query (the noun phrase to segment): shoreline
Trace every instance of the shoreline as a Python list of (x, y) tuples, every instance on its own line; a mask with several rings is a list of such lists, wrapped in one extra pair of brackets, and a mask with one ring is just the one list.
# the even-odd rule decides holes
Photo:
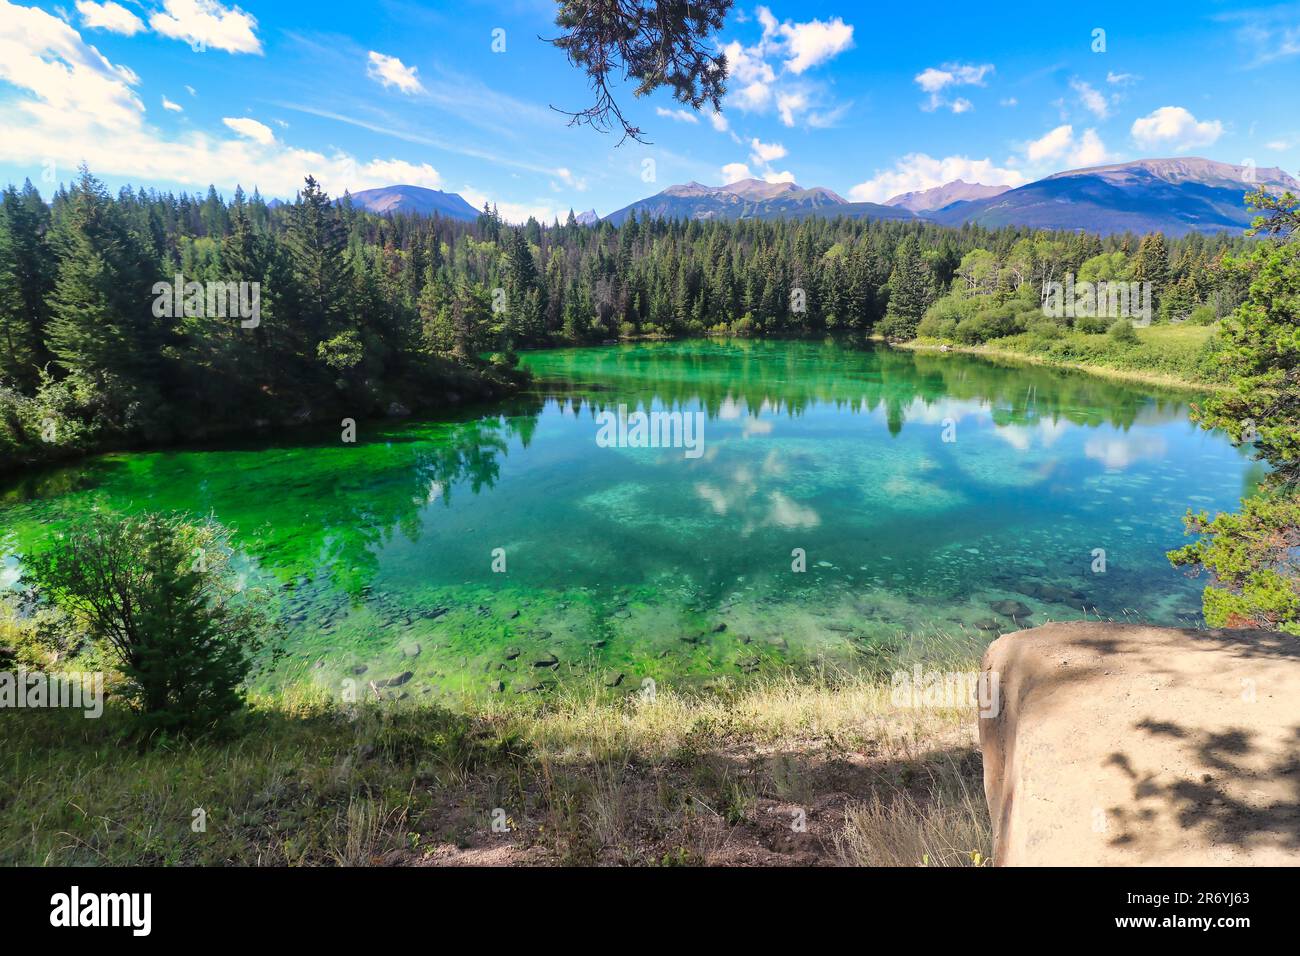
[(900, 343), (886, 342), (889, 347), (902, 350), (922, 352), (950, 352), (1058, 369), (1083, 372), (1103, 378), (1188, 392), (1217, 392), (1230, 390), (1227, 384), (1183, 378), (1167, 374), (1117, 368), (1110, 366), (1058, 361), (1041, 355), (983, 346), (965, 346), (956, 344), (913, 341)]

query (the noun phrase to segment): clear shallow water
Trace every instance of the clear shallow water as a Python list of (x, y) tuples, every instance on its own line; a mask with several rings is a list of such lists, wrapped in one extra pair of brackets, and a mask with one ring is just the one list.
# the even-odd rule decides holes
[[(1171, 568), (1163, 554), (1181, 543), (1184, 510), (1231, 508), (1254, 485), (1255, 467), (1223, 437), (1190, 424), (1185, 400), (1078, 374), (998, 365), (966, 356), (855, 349), (819, 342), (705, 341), (525, 353), (539, 380), (537, 393), (456, 421), (363, 423), (357, 445), (342, 444), (337, 429), (287, 442), (105, 456), (0, 486), (0, 554), (12, 579), (20, 552), (44, 541), (68, 517), (97, 503), (123, 510), (165, 509), (213, 516), (236, 529), (252, 574), (274, 579), (292, 626), (288, 655), (269, 683), (313, 682), (332, 689), (344, 678), (412, 677), (390, 693), (437, 694), (518, 690), (591, 674), (635, 688), (645, 676), (670, 681), (742, 674), (823, 660), (851, 666), (981, 644), (1016, 625), (1089, 616), (1198, 624), (1200, 583)], [(597, 412), (618, 407), (704, 413), (702, 454), (691, 459), (682, 448), (601, 447)], [(806, 554), (806, 572), (792, 571), (794, 548)], [(1096, 548), (1105, 550), (1106, 572), (1093, 573)], [(505, 573), (493, 571), (494, 549), (504, 549)]]

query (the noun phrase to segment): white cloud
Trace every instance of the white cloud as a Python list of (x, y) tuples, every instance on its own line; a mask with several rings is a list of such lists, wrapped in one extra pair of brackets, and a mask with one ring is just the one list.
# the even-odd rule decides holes
[(730, 124), (726, 117), (720, 112), (714, 111), (709, 114), (710, 121), (715, 131), (724, 133), (730, 131)]
[[(98, 126), (112, 127), (138, 122), (145, 108), (132, 88), (140, 81), (131, 69), (113, 65), (92, 46), (83, 42), (77, 31), (61, 20), (37, 8), (22, 7), (0, 0), (0, 78), (35, 96), (15, 103), (18, 109), (37, 124), (54, 132)], [(21, 120), (7, 118), (2, 126), (22, 126)], [(13, 139), (8, 129), (3, 139)]]
[(1027, 181), (1024, 175), (1014, 169), (996, 166), (990, 159), (974, 160), (964, 156), (953, 156), (937, 159), (923, 153), (911, 153), (899, 159), (892, 170), (880, 171), (871, 179), (852, 187), (849, 197), (856, 201), (881, 202), (898, 194), (932, 188), (960, 179), (969, 183), (1015, 186), (1023, 185)]
[(87, 28), (100, 29), (114, 33), (131, 36), (146, 29), (144, 22), (132, 12), (115, 2), (96, 3), (89, 0), (77, 0), (76, 9), (81, 14), (82, 22)]
[(554, 205), (548, 200), (520, 203), (490, 199), (483, 193), (468, 184), (456, 190), (470, 205), (481, 209), (485, 202), (495, 205), (498, 212), (505, 221), (512, 223), (524, 223), (531, 217), (543, 223), (549, 223), (557, 219), (564, 222), (570, 207)]
[(785, 157), (788, 153), (787, 149), (781, 144), (777, 143), (766, 144), (755, 138), (750, 143), (752, 152), (751, 157), (755, 163), (766, 164)]
[(741, 87), (737, 93), (737, 105), (744, 111), (760, 111), (772, 100), (771, 86), (761, 82), (754, 82)]
[(1070, 81), (1071, 88), (1076, 92), (1082, 105), (1099, 119), (1106, 119), (1109, 114), (1109, 106), (1107, 98), (1086, 82), (1075, 78)]
[(721, 169), (722, 180), (724, 185), (747, 179), (755, 178), (747, 165), (739, 162), (732, 162), (724, 165)]
[(372, 51), (368, 55), (367, 75), (379, 82), (386, 88), (391, 86), (406, 94), (422, 92), (424, 88), (418, 77), (418, 68), (414, 66), (406, 66), (398, 58)]
[(269, 127), (256, 120), (249, 118), (239, 118), (225, 117), (222, 121), (226, 126), (240, 135), (263, 145), (272, 145), (275, 141), (274, 133)]
[(671, 119), (677, 122), (683, 122), (691, 124), (698, 124), (698, 117), (693, 113), (684, 109), (669, 109), (661, 107), (656, 107), (656, 114), (661, 117)]
[(969, 112), (974, 107), (969, 100), (961, 97), (950, 101), (943, 95), (943, 91), (952, 87), (970, 85), (982, 87), (986, 85), (985, 78), (996, 69), (992, 64), (971, 64), (947, 63), (939, 67), (930, 67), (915, 76), (913, 81), (930, 96), (922, 105), (923, 110), (932, 111), (942, 108), (948, 108), (955, 113)]
[(183, 107), (176, 103), (170, 100), (164, 95), (163, 95), (161, 99), (164, 109), (175, 112), (183, 112)]
[(769, 83), (775, 81), (776, 76), (774, 68), (764, 60), (762, 47), (746, 48), (736, 40), (724, 46), (723, 51), (727, 60), (730, 76), (743, 85), (754, 82)]
[[(132, 88), (140, 82), (131, 69), (111, 63), (64, 21), (37, 8), (22, 7), (0, 0), (0, 79), (16, 85), (20, 92), (0, 101), (0, 162), (23, 166), (52, 162), (57, 170), (71, 172), (83, 161), (97, 174), (202, 189), (211, 183), (225, 190), (241, 183), (246, 189), (259, 188), (265, 196), (292, 196), (310, 173), (332, 194), (392, 184), (395, 179), (433, 186), (440, 180), (435, 169), (394, 158), (376, 158), (366, 162), (337, 149), (328, 154), (290, 146), (273, 138), (268, 127), (247, 118), (228, 118), (216, 135), (188, 128), (178, 135), (165, 135), (146, 123), (144, 106)], [(227, 127), (240, 135), (222, 135)]]
[(762, 179), (769, 183), (795, 183), (795, 178), (793, 172), (788, 170), (777, 172), (769, 170), (762, 173)]
[(1066, 124), (1057, 127), (1038, 139), (1030, 142), (1027, 146), (1025, 152), (1030, 162), (1038, 162), (1057, 159), (1064, 155), (1073, 143), (1073, 126)]
[(1111, 159), (1101, 139), (1094, 129), (1086, 129), (1075, 148), (1070, 160), (1073, 167), (1079, 168), (1103, 165)]
[(232, 53), (262, 53), (261, 43), (256, 34), (257, 20), (236, 6), (228, 8), (216, 0), (163, 0), (163, 11), (153, 13), (150, 18), (150, 26), (161, 35), (186, 42), (194, 46), (209, 47)]
[(1031, 141), (1025, 145), (1025, 156), (1029, 163), (1036, 165), (1054, 165), (1059, 167), (1063, 164), (1069, 168), (1076, 168), (1101, 165), (1111, 158), (1096, 130), (1089, 128), (1076, 137), (1073, 125), (1065, 124), (1055, 128), (1036, 140)]
[(197, 96), (197, 91), (193, 86), (189, 85), (185, 85), (185, 88), (191, 96)]
[(582, 192), (587, 191), (588, 185), (586, 180), (576, 176), (567, 167), (560, 167), (553, 170), (553, 174), (563, 185), (552, 183), (552, 188), (557, 191), (566, 188)]
[(427, 163), (415, 164), (396, 159), (384, 160), (376, 159), (367, 165), (367, 174), (384, 180), (386, 185), (414, 185), (432, 189), (443, 189), (443, 181), (440, 173)]
[(777, 101), (777, 108), (784, 126), (791, 127), (795, 126), (795, 113), (807, 109), (809, 102), (805, 93), (796, 91), (779, 95)]
[(994, 66), (990, 64), (974, 65), (970, 64), (948, 63), (939, 68), (928, 68), (913, 78), (924, 92), (937, 93), (950, 86), (963, 85), (985, 86), (985, 77), (994, 71)]
[(723, 47), (732, 80), (728, 103), (743, 111), (762, 114), (776, 110), (785, 126), (793, 127), (803, 119), (808, 126), (827, 126), (832, 124), (847, 108), (826, 102), (828, 97), (822, 84), (803, 78), (808, 71), (852, 47), (853, 27), (838, 16), (828, 21), (779, 22), (767, 7), (759, 7), (755, 15), (763, 30), (761, 40), (747, 47), (734, 40)]
[(1130, 73), (1117, 73), (1112, 71), (1108, 71), (1106, 78), (1107, 83), (1113, 85), (1128, 85), (1137, 82), (1141, 77)]
[(1135, 121), (1131, 129), (1132, 136), (1141, 148), (1150, 149), (1169, 147), (1179, 150), (1210, 145), (1217, 141), (1223, 133), (1223, 124), (1219, 121), (1198, 121), (1191, 112), (1182, 107), (1166, 106), (1155, 110), (1150, 114)]
[(846, 24), (841, 18), (837, 17), (827, 22), (815, 20), (802, 23), (783, 23), (778, 30), (785, 39), (788, 56), (785, 66), (792, 73), (798, 75), (810, 68), (828, 60), (853, 46), (853, 26)]

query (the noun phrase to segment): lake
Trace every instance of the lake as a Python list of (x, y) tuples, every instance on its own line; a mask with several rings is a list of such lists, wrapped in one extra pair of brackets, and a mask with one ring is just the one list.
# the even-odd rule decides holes
[[(1201, 583), (1170, 567), (1164, 552), (1184, 543), (1181, 520), (1186, 509), (1231, 509), (1261, 475), (1240, 449), (1189, 422), (1187, 397), (1041, 367), (1002, 366), (980, 358), (807, 341), (734, 340), (636, 344), (523, 353), (538, 382), (529, 395), (443, 420), (360, 423), (355, 444), (341, 441), (340, 429), (226, 446), (103, 455), (71, 466), (27, 475), (0, 487), (0, 542), (5, 580), (13, 583), (21, 551), (47, 540), (64, 520), (97, 504), (124, 510), (173, 510), (212, 516), (236, 530), (245, 575), (273, 583), (291, 627), (286, 658), (262, 683), (321, 685), (412, 675), (387, 694), (443, 695), (540, 690), (571, 678), (638, 688), (643, 680), (693, 681), (767, 673), (792, 666), (887, 667), (901, 658), (972, 653), (999, 633), (1050, 620), (1095, 618), (1199, 625)], [(679, 413), (656, 421), (687, 447), (647, 447), (637, 412)]]

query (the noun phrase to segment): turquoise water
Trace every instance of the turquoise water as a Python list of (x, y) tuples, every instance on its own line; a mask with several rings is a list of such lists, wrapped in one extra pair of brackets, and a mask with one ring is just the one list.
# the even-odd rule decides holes
[[(876, 666), (901, 654), (973, 648), (1023, 624), (1090, 617), (1198, 624), (1200, 583), (1171, 568), (1163, 554), (1183, 543), (1181, 517), (1187, 508), (1230, 509), (1260, 476), (1241, 451), (1188, 421), (1187, 399), (1073, 373), (997, 365), (973, 357), (852, 348), (832, 343), (747, 341), (642, 344), (526, 353), (539, 382), (533, 394), (453, 420), (362, 423), (356, 444), (344, 444), (336, 428), (290, 441), (110, 455), (22, 478), (0, 489), (5, 574), (12, 580), (22, 551), (40, 544), (68, 516), (98, 503), (125, 510), (165, 509), (212, 516), (236, 529), (249, 576), (274, 582), (291, 625), (287, 656), (266, 682), (322, 685), (412, 675), (387, 693), (397, 695), (543, 690), (567, 679), (598, 679), (632, 688), (644, 680), (700, 680), (816, 663)], [(600, 412), (620, 407), (701, 415), (702, 442), (695, 448), (610, 447), (602, 441)]]

